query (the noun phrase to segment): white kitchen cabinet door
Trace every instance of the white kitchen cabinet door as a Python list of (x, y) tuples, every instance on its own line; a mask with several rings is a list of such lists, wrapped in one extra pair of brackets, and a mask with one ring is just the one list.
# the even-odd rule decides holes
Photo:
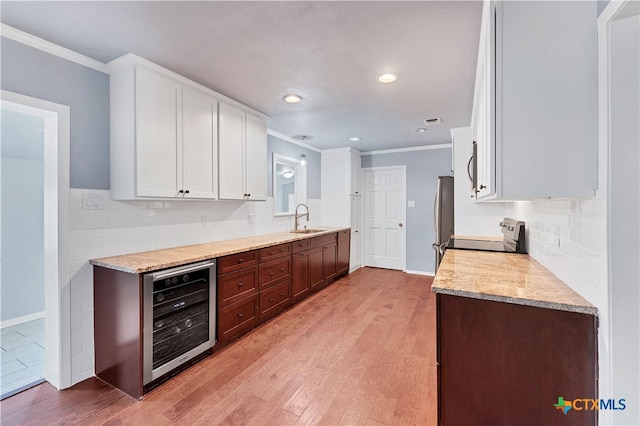
[(351, 229), (350, 252), (350, 270), (354, 270), (360, 268), (362, 265), (362, 206), (363, 200), (361, 196), (351, 196)]
[(350, 163), (351, 185), (350, 194), (355, 195), (362, 196), (362, 177), (361, 160), (361, 156), (360, 152), (354, 149), (350, 149)]
[(216, 199), (218, 186), (217, 177), (217, 100), (207, 94), (185, 87), (183, 91), (182, 114), (182, 126), (183, 130), (182, 145), (182, 163), (178, 162), (182, 172), (182, 195), (186, 198)]
[(477, 200), (505, 201), (556, 198), (591, 197), (597, 186), (597, 63), (596, 4), (592, 2), (507, 2), (490, 0), (484, 3), (478, 59), (472, 125), (478, 150)]
[(246, 198), (252, 200), (266, 200), (267, 196), (267, 129), (266, 122), (262, 119), (246, 113), (246, 129), (245, 166)]
[[(242, 200), (246, 198), (245, 185), (245, 112), (242, 110), (220, 101), (219, 106), (219, 118), (218, 122), (219, 130), (219, 198), (230, 200)], [(266, 166), (266, 152), (264, 161)]]
[(180, 170), (178, 165), (181, 161), (182, 140), (180, 115), (182, 107), (181, 85), (176, 81), (144, 68), (136, 67), (135, 73), (136, 151), (136, 190), (138, 196), (161, 197), (174, 197), (178, 195)]

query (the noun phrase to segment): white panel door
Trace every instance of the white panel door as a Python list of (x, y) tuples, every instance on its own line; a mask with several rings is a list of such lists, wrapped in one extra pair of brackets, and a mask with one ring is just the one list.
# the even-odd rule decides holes
[(245, 112), (226, 103), (220, 102), (219, 107), (219, 199), (241, 200), (245, 199), (245, 158), (245, 145), (244, 141), (245, 137)]
[(217, 100), (209, 95), (187, 88), (183, 88), (183, 115), (182, 186), (184, 197), (189, 198), (216, 199), (217, 193)]
[(178, 165), (181, 161), (181, 121), (179, 117), (182, 108), (181, 85), (173, 80), (151, 71), (141, 68), (136, 68), (136, 179), (138, 196), (171, 197), (176, 197), (180, 186)]
[(404, 270), (406, 266), (405, 241), (405, 166), (368, 169), (364, 170), (365, 202), (364, 220), (365, 236), (365, 266), (371, 266), (392, 269)]

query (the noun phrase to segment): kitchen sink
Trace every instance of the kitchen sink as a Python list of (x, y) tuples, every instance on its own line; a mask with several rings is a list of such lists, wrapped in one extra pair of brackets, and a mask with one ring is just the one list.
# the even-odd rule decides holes
[(311, 234), (320, 232), (324, 232), (324, 230), (318, 229), (297, 229), (299, 230), (295, 230), (289, 231), (292, 233), (307, 234)]

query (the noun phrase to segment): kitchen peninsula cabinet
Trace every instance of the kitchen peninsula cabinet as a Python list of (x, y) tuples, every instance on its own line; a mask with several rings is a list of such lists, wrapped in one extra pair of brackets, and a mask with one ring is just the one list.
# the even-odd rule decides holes
[(432, 285), (436, 298), (438, 391), (438, 415), (440, 425), (489, 424), (551, 424), (596, 425), (598, 411), (572, 410), (566, 415), (555, 407), (560, 397), (567, 401), (579, 398), (598, 399), (597, 309), (527, 255), (483, 252), (464, 250), (447, 250)]
[[(511, 200), (584, 197), (593, 197), (597, 184), (597, 27), (597, 4), (593, 2), (529, 2), (484, 0), (472, 117), (473, 138), (477, 143), (477, 170), (476, 195), (478, 200)], [(473, 153), (469, 142), (468, 155)], [(571, 32), (566, 31), (570, 22)]]

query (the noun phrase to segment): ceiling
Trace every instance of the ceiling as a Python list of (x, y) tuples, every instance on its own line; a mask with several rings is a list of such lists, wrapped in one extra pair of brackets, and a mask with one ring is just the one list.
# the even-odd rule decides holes
[[(367, 151), (450, 143), (449, 129), (470, 124), (482, 5), (481, 1), (257, 1), (188, 1), (134, 2), (126, 1), (16, 2), (3, 0), (1, 4), (1, 22), (105, 63), (128, 52), (132, 52), (208, 87), (270, 116), (269, 129), (296, 140), (305, 135), (304, 143), (323, 149), (348, 146)], [(398, 73), (399, 78), (392, 84), (380, 84), (375, 77), (384, 72)], [(430, 126), (421, 134), (412, 130), (425, 126), (424, 119), (441, 117), (443, 123)], [(297, 104), (287, 104), (281, 99), (288, 93), (299, 94), (304, 100)], [(362, 137), (360, 142), (350, 142), (352, 136)]]

